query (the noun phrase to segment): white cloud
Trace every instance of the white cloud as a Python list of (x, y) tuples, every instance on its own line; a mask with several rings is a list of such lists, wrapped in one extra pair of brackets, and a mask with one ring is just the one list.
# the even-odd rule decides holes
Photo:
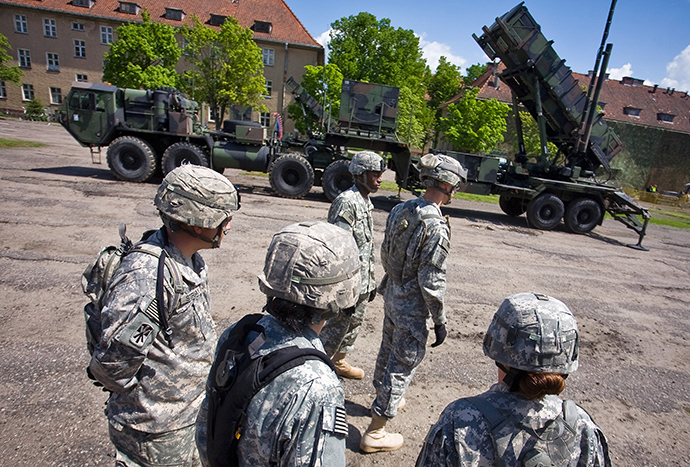
[(668, 64), (666, 69), (667, 73), (665, 78), (661, 81), (660, 86), (674, 88), (679, 91), (685, 91), (690, 90), (690, 45), (675, 57), (673, 61)]
[(633, 73), (632, 66), (629, 62), (620, 68), (608, 68), (606, 73), (609, 73), (609, 79), (616, 80), (620, 80), (624, 77), (634, 77)]
[(326, 61), (327, 63), (328, 59), (329, 51), (328, 44), (330, 40), (330, 34), (332, 30), (332, 28), (331, 28), (321, 34), (317, 37), (314, 39), (320, 44), (324, 47), (325, 62)]
[(420, 47), (422, 48), (423, 56), (426, 60), (428, 65), (433, 73), (436, 70), (441, 56), (446, 56), (447, 61), (462, 68), (467, 62), (467, 60), (460, 56), (452, 54), (450, 45), (433, 41), (430, 42), (425, 39), (426, 33), (418, 36), (419, 38)]

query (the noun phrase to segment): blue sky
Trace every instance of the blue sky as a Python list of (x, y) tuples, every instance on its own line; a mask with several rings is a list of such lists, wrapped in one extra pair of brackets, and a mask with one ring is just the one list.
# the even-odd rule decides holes
[[(465, 1), (461, 0), (426, 0), (422, 1), (398, 0), (319, 0), (286, 0), (286, 2), (314, 38), (326, 45), (330, 24), (337, 19), (366, 11), (379, 18), (390, 18), (392, 26), (413, 30), (419, 37), (428, 64), (434, 69), (441, 54), (463, 68), (476, 63), (485, 63), (489, 59), (472, 38), (472, 32), (480, 36), (483, 25), (490, 26), (497, 16), (502, 15), (518, 4), (518, 0)], [(683, 91), (690, 89), (690, 0), (617, 0), (608, 41), (614, 45), (609, 63), (609, 71), (613, 80), (628, 76), (646, 80), (647, 84), (657, 84)], [(573, 71), (586, 74), (594, 65), (612, 0), (526, 0), (525, 4), (547, 38), (554, 41), (554, 49)]]

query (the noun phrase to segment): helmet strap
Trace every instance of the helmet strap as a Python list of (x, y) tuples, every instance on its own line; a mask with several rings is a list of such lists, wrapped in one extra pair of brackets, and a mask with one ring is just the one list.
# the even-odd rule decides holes
[(503, 378), (503, 382), (510, 387), (510, 392), (519, 392), (519, 383), (521, 376), (524, 372), (521, 370), (513, 368), (509, 368), (499, 362), (495, 362), (497, 367), (503, 371), (507, 375)]
[(362, 188), (368, 192), (366, 194), (367, 196), (371, 193), (375, 193), (377, 190), (377, 188), (373, 187), (368, 184), (366, 175), (367, 171), (353, 177), (354, 178), (355, 184), (362, 193)]
[(211, 248), (219, 248), (220, 245), (221, 235), (223, 231), (224, 223), (221, 223), (218, 227), (216, 234), (213, 238), (209, 238), (203, 235), (197, 233), (192, 230), (184, 228), (180, 224), (180, 230), (184, 231), (187, 234), (195, 238), (197, 238), (207, 243), (211, 244)]

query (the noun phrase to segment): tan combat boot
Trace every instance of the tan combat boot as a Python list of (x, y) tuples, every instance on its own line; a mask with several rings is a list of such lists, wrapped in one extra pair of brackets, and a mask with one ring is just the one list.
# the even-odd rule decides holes
[(333, 355), (332, 361), (336, 369), (337, 375), (342, 377), (350, 379), (362, 379), (364, 375), (364, 371), (360, 368), (351, 366), (345, 359), (346, 354), (341, 352)]
[(402, 447), (404, 440), (402, 434), (393, 433), (389, 433), (384, 429), (388, 419), (378, 416), (372, 413), (372, 421), (360, 441), (360, 450), (366, 453), (384, 452), (397, 450)]

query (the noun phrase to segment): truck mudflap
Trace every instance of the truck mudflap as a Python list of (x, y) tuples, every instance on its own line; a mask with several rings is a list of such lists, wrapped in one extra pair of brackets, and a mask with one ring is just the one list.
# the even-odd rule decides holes
[[(632, 197), (621, 191), (612, 191), (606, 194), (606, 210), (614, 219), (622, 223), (627, 227), (635, 231), (638, 235), (638, 241), (636, 245), (629, 244), (628, 247), (639, 250), (645, 251), (649, 251), (649, 248), (642, 246), (641, 243), (646, 233), (646, 229), (650, 218), (651, 217), (647, 209), (637, 204)], [(641, 221), (638, 216), (643, 217)]]

